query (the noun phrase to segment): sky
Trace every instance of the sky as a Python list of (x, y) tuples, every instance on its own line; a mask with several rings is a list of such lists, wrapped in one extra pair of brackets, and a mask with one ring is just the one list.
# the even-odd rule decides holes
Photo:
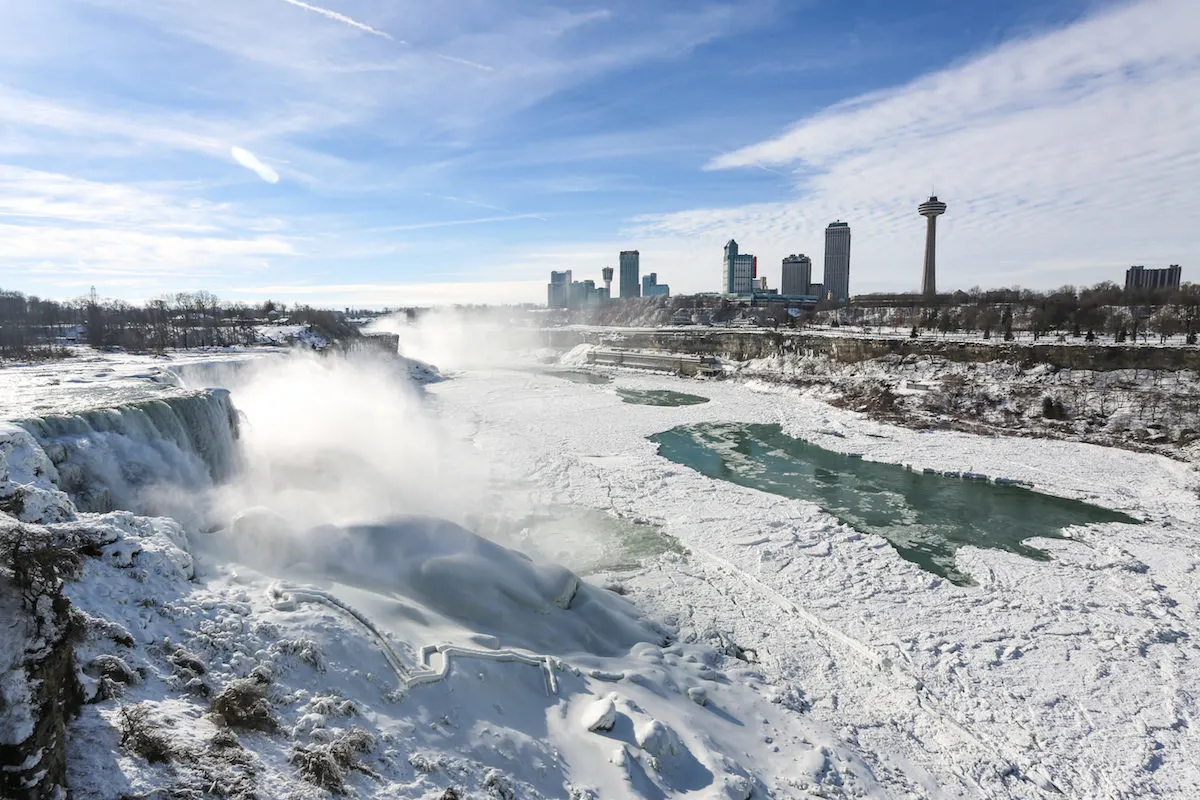
[(847, 220), (852, 230), (851, 292), (902, 291), (919, 288), (925, 227), (915, 207), (934, 191), (950, 208), (939, 220), (938, 288), (1081, 285), (1122, 278), (1126, 266), (1182, 264), (1185, 280), (1196, 280), (1200, 251), (1200, 1), (1008, 0), (998, 3), (795, 0), (437, 0), (41, 0), (0, 3), (0, 288), (66, 299), (88, 293), (137, 301), (171, 292), (205, 289), (233, 301), (271, 299), (336, 307), (544, 301), (549, 270), (572, 269), (576, 279), (595, 278), (626, 249), (639, 249), (642, 268), (679, 293), (719, 290), (722, 246), (730, 237), (759, 258), (760, 274), (778, 288), (782, 256), (806, 252), (820, 276), (826, 223)]

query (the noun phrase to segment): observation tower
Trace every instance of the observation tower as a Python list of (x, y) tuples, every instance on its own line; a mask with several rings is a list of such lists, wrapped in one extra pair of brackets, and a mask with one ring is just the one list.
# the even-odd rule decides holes
[(930, 299), (936, 295), (935, 253), (936, 249), (936, 218), (947, 211), (947, 206), (944, 202), (940, 202), (935, 194), (918, 206), (918, 213), (927, 218), (927, 230), (925, 256), (922, 285), (922, 294)]

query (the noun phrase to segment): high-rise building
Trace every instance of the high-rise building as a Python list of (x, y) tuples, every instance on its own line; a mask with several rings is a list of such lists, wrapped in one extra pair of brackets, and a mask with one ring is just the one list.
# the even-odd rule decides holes
[(722, 291), (727, 294), (747, 294), (752, 293), (754, 280), (757, 276), (757, 258), (750, 254), (741, 254), (735, 240), (731, 239), (726, 245), (724, 249), (722, 280)]
[(811, 276), (812, 266), (811, 259), (807, 256), (802, 254), (798, 255), (793, 254), (784, 258), (782, 262), (782, 272), (781, 291), (782, 295), (802, 296), (808, 294), (811, 283)]
[(604, 290), (607, 297), (611, 298), (611, 288), (614, 272), (613, 268), (605, 266), (602, 270), (602, 275), (604, 283)]
[(636, 298), (640, 296), (639, 274), (640, 270), (640, 253), (636, 250), (621, 252), (619, 261), (620, 277), (620, 298)]
[(1147, 269), (1143, 266), (1132, 266), (1126, 272), (1125, 291), (1152, 290), (1166, 289), (1174, 290), (1179, 288), (1181, 281), (1181, 267), (1177, 265), (1172, 265), (1166, 268)]
[(947, 210), (947, 206), (934, 195), (918, 206), (918, 213), (927, 218), (927, 225), (925, 255), (922, 282), (922, 295), (928, 298), (933, 298), (936, 294), (935, 258), (936, 252), (936, 218)]
[(550, 282), (548, 286), (548, 308), (568, 308), (570, 303), (570, 290), (572, 282), (572, 272), (569, 270), (561, 272), (555, 271), (550, 272)]
[(583, 281), (570, 283), (568, 307), (574, 309), (596, 307), (602, 305), (607, 298), (606, 290), (596, 287), (595, 282), (591, 279)]
[(641, 286), (642, 297), (661, 296), (669, 296), (669, 285), (657, 283), (657, 273), (651, 273), (642, 277)]
[(849, 281), (851, 232), (847, 222), (836, 221), (827, 225), (825, 239), (824, 290), (830, 299), (836, 302), (846, 302), (849, 298)]

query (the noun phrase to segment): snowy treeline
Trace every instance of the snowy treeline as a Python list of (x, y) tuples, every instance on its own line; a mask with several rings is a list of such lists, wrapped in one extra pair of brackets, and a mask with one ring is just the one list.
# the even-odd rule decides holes
[(97, 347), (119, 347), (133, 351), (157, 351), (174, 348), (222, 347), (260, 343), (259, 325), (280, 322), (309, 327), (328, 340), (344, 340), (358, 334), (337, 312), (303, 306), (289, 307), (269, 300), (257, 305), (225, 302), (209, 292), (186, 292), (154, 298), (140, 305), (92, 296), (64, 302), (42, 299), (17, 292), (0, 290), (0, 358), (33, 358), (63, 355), (63, 345), (79, 343)]

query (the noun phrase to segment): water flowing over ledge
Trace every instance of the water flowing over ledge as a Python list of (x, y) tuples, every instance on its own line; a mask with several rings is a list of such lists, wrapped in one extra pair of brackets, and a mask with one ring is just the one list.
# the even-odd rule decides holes
[(79, 511), (102, 513), (119, 509), (147, 512), (153, 510), (152, 491), (155, 486), (169, 485), (188, 490), (200, 489), (229, 478), (238, 468), (239, 417), (227, 389), (210, 389), (77, 413), (37, 417), (17, 423), (36, 439), (54, 467), (53, 482), (71, 497)]

